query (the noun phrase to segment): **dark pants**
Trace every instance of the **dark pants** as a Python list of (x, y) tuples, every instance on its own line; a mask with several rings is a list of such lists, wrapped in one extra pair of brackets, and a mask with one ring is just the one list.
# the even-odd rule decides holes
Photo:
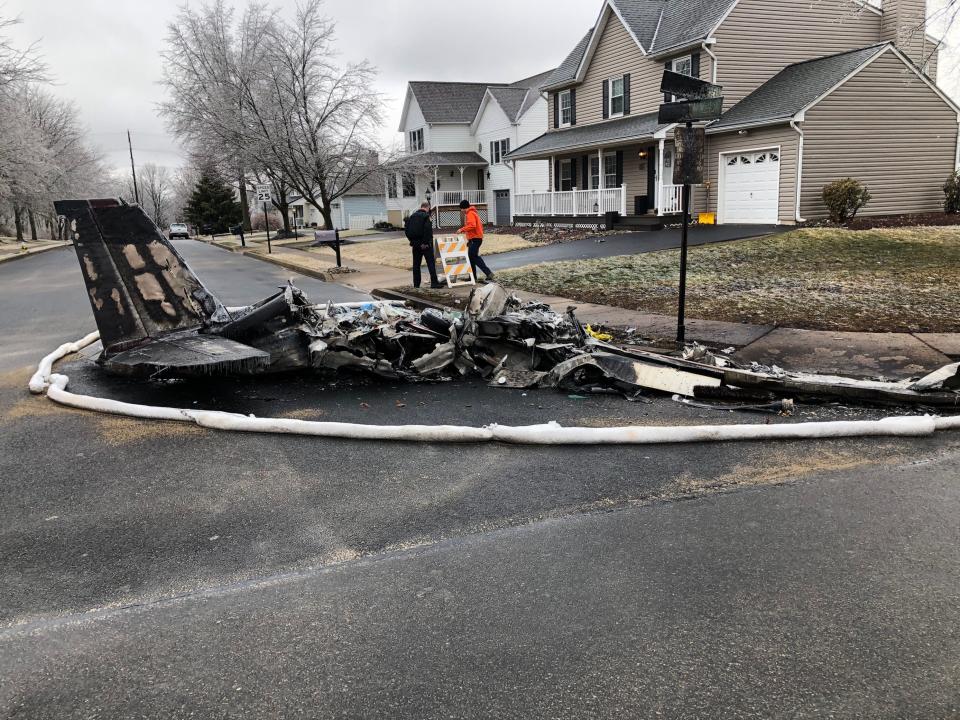
[(468, 241), (468, 258), (470, 263), (473, 268), (474, 275), (476, 278), (478, 269), (484, 272), (487, 277), (492, 277), (493, 273), (480, 256), (480, 249), (483, 239), (472, 239)]
[(412, 246), (413, 266), (413, 283), (414, 287), (420, 287), (421, 283), (421, 264), (425, 259), (426, 262), (432, 285), (439, 283), (436, 271), (435, 262), (435, 258), (432, 244), (423, 245), (416, 244)]

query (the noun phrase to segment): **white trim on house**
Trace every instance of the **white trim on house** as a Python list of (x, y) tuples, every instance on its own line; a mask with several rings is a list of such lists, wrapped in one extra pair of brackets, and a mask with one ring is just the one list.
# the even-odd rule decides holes
[[(723, 157), (727, 156), (776, 150), (778, 157), (776, 215), (775, 224), (780, 224), (779, 203), (780, 205), (781, 178), (783, 158), (781, 145), (775, 144), (718, 152), (718, 177), (717, 200), (717, 224), (723, 224), (727, 222), (725, 215), (726, 195), (726, 164)], [(755, 224), (767, 224), (762, 221)]]

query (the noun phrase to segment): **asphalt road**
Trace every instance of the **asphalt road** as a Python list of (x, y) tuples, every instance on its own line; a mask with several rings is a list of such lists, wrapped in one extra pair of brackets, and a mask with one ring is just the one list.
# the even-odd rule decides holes
[[(672, 227), (653, 232), (637, 232), (608, 236), (604, 238), (592, 238), (493, 255), (483, 257), (493, 271), (541, 263), (592, 259), (644, 253), (679, 248), (681, 244), (681, 229)], [(690, 246), (703, 245), (757, 237), (787, 231), (790, 227), (755, 225), (742, 226), (730, 225), (696, 226), (690, 228), (688, 241)]]
[[(228, 435), (177, 424), (153, 424), (67, 410), (25, 393), (31, 363), (57, 343), (85, 333), (92, 324), (73, 255), (54, 252), (0, 266), (1, 315), (0, 330), (18, 344), (3, 347), (0, 398), (0, 716), (29, 718), (328, 717), (950, 717), (960, 714), (960, 523), (960, 438), (948, 435), (916, 441), (873, 440), (632, 448), (543, 448), (377, 444), (276, 436)], [(385, 422), (533, 423), (554, 419), (566, 424), (765, 422), (769, 418), (699, 411), (663, 400), (644, 405), (606, 396), (577, 400), (556, 392), (500, 391), (469, 383), (406, 386), (297, 377), (265, 381), (144, 384), (107, 378), (83, 359), (62, 364), (74, 390), (130, 399), (289, 417)], [(278, 283), (276, 267), (197, 244), (181, 246), (192, 266), (229, 305), (251, 302)], [(880, 411), (806, 407), (798, 418), (877, 417)], [(318, 299), (336, 288), (303, 288)]]

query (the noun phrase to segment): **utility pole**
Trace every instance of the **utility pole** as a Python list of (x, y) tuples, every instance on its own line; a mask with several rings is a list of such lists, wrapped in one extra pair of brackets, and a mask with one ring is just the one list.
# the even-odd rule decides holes
[(127, 131), (128, 141), (128, 145), (130, 157), (132, 176), (135, 194), (135, 201), (139, 206), (140, 202), (138, 187), (136, 177), (134, 159), (132, 149), (132, 143), (129, 128)]

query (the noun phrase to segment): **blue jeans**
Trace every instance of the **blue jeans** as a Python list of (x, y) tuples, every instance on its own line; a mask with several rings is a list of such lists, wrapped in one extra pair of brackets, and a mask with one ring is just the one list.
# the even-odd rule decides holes
[(476, 278), (478, 269), (482, 271), (488, 278), (493, 276), (493, 272), (489, 268), (480, 256), (480, 249), (483, 239), (472, 239), (468, 241), (468, 258), (470, 263), (473, 268), (474, 275)]

